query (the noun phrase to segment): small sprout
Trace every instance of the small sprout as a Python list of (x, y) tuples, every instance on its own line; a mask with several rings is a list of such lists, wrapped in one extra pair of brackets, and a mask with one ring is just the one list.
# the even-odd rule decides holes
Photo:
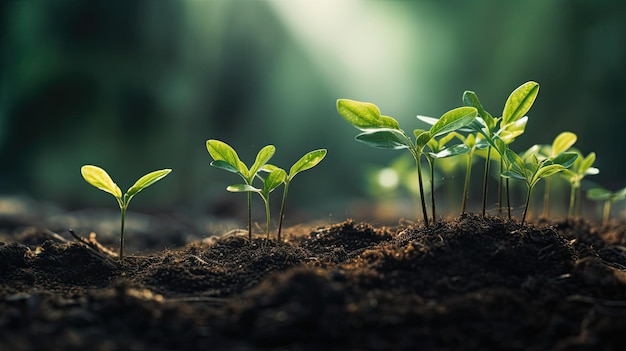
[(592, 166), (596, 158), (596, 154), (592, 152), (585, 157), (580, 153), (571, 168), (563, 172), (563, 177), (571, 184), (570, 199), (568, 215), (569, 219), (574, 218), (574, 212), (576, 218), (580, 218), (582, 210), (582, 204), (581, 184), (584, 177), (588, 175), (594, 175), (599, 174), (599, 169)]
[(285, 205), (289, 186), (295, 175), (306, 170), (310, 169), (314, 167), (322, 161), (325, 157), (327, 153), (327, 149), (319, 149), (310, 152), (306, 154), (302, 157), (295, 163), (291, 167), (289, 173), (284, 180), (284, 187), (283, 194), (280, 211), (279, 219), (279, 223), (277, 235), (277, 240), (281, 242), (281, 233), (284, 215)]
[[(544, 156), (550, 158), (550, 157), (554, 158), (561, 153), (565, 152), (570, 149), (577, 140), (576, 134), (569, 132), (562, 132), (555, 138), (551, 146), (544, 146), (542, 149)], [(544, 199), (544, 207), (543, 214), (544, 218), (549, 218), (550, 196), (550, 184), (551, 186), (550, 178), (546, 178), (545, 182)]]
[(256, 188), (248, 184), (237, 184), (228, 186), (227, 190), (231, 192), (248, 192), (249, 194), (253, 192), (258, 193), (264, 201), (266, 214), (266, 233), (268, 240), (270, 233), (270, 214), (269, 199), (270, 193), (283, 183), (286, 177), (286, 172), (279, 168), (274, 168), (265, 179), (258, 177), (263, 179), (263, 188), (261, 189)]
[(363, 132), (356, 136), (356, 140), (375, 148), (392, 149), (408, 149), (415, 160), (417, 166), (418, 182), (423, 216), (425, 225), (429, 225), (425, 202), (420, 159), (429, 141), (434, 138), (451, 132), (468, 125), (476, 118), (477, 110), (473, 107), (460, 107), (447, 112), (428, 130), (417, 129), (413, 131), (415, 137), (414, 141), (400, 128), (398, 123), (394, 118), (387, 116), (382, 116), (377, 106), (370, 103), (344, 99), (338, 99), (336, 107), (340, 115), (347, 121)]
[[(482, 215), (485, 216), (486, 212), (487, 183), (489, 171), (489, 165), (491, 158), (491, 150), (494, 149), (500, 154), (501, 166), (500, 173), (502, 174), (503, 168), (502, 161), (506, 152), (507, 147), (515, 138), (523, 133), (526, 125), (527, 119), (525, 115), (532, 106), (537, 96), (539, 89), (539, 84), (533, 81), (529, 81), (516, 88), (510, 95), (507, 100), (500, 118), (495, 118), (488, 112), (484, 109), (477, 96), (473, 91), (466, 91), (463, 96), (463, 101), (466, 106), (472, 106), (478, 109), (478, 117), (475, 122), (470, 125), (470, 128), (481, 135), (489, 144), (487, 152), (483, 185)], [(501, 209), (501, 194), (497, 198)], [(508, 201), (508, 181), (507, 183), (507, 203)], [(509, 212), (510, 218), (510, 206), (507, 205)]]
[(626, 199), (626, 188), (624, 188), (614, 192), (612, 192), (606, 189), (598, 187), (591, 189), (587, 192), (587, 197), (592, 200), (597, 201), (604, 201), (603, 212), (603, 218), (602, 225), (606, 227), (608, 225), (610, 218), (610, 214), (613, 203)]
[(527, 186), (527, 194), (521, 224), (524, 225), (531, 194), (534, 187), (538, 181), (565, 170), (573, 164), (578, 155), (572, 152), (567, 152), (561, 153), (555, 157), (546, 158), (540, 161), (536, 155), (537, 147), (531, 147), (531, 149), (520, 156), (510, 149), (506, 150), (504, 161), (507, 170), (501, 174), (503, 177), (523, 180)]
[[(209, 153), (214, 160), (210, 165), (217, 168), (240, 175), (243, 179), (246, 185), (254, 188), (252, 185), (254, 179), (258, 176), (258, 172), (262, 169), (275, 153), (275, 148), (272, 144), (264, 147), (259, 151), (253, 164), (250, 169), (240, 160), (238, 155), (234, 149), (222, 141), (211, 139), (206, 142), (207, 149)], [(249, 240), (252, 240), (251, 192), (248, 192), (247, 198), (248, 212), (248, 232)]]
[(138, 193), (145, 188), (153, 184), (168, 175), (172, 169), (165, 169), (159, 170), (146, 174), (136, 181), (134, 185), (130, 187), (124, 195), (121, 190), (104, 169), (91, 165), (85, 165), (81, 167), (81, 174), (86, 181), (93, 186), (114, 196), (117, 201), (121, 211), (120, 251), (119, 255), (121, 259), (124, 255), (124, 228), (126, 211), (131, 199)]

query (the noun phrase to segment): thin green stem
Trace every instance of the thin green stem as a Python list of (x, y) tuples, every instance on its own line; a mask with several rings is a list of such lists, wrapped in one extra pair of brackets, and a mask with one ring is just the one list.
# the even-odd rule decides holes
[(550, 207), (550, 193), (551, 183), (550, 178), (546, 178), (545, 180), (545, 184), (544, 201), (543, 215), (544, 219), (549, 217)]
[(611, 208), (612, 202), (611, 200), (606, 200), (603, 207), (603, 226), (608, 226), (610, 217)]
[(435, 191), (434, 164), (434, 158), (433, 160), (429, 160), (430, 171), (431, 193), (432, 217), (432, 223), (435, 224), (436, 222), (436, 217), (435, 196)]
[(582, 215), (582, 188), (579, 183), (576, 191), (577, 193), (576, 198), (577, 196), (576, 207), (577, 207), (576, 214), (576, 218), (580, 219)]
[(251, 203), (252, 195), (249, 191), (247, 194), (248, 218), (248, 233), (249, 241), (252, 242), (252, 229), (251, 210)]
[(465, 178), (463, 195), (461, 209), (461, 214), (465, 213), (467, 200), (468, 196), (470, 182), (470, 178), (472, 167), (472, 156), (473, 152), (471, 150), (469, 154), (468, 152), (468, 158), (466, 170), (466, 174)]
[(532, 189), (533, 188), (532, 186), (528, 186), (526, 201), (522, 217), (521, 225), (523, 226), (525, 222), (525, 217), (526, 219), (527, 212), (529, 205)]
[(421, 203), (424, 221), (426, 227), (430, 226), (429, 225), (428, 217), (426, 207), (424, 193), (423, 187), (423, 183), (421, 169), (421, 165), (419, 157), (419, 153), (415, 158), (416, 160), (418, 177), (418, 181), (420, 196)]
[(570, 219), (570, 220), (574, 218), (574, 211), (576, 199), (575, 194), (576, 196), (576, 187), (573, 185), (572, 184), (570, 191), (569, 205), (568, 214), (568, 219)]
[(120, 248), (119, 257), (123, 259), (124, 253), (124, 235), (125, 223), (126, 207), (122, 205), (121, 210), (121, 221), (120, 240)]
[(501, 156), (500, 160), (499, 169), (500, 167), (498, 174), (499, 174), (498, 179), (498, 213), (501, 214), (503, 210), (503, 203), (502, 199), (503, 195), (503, 177), (501, 176), (503, 167), (503, 159)]
[(492, 146), (488, 147), (487, 155), (485, 163), (485, 170), (483, 186), (482, 210), (482, 216), (485, 217), (486, 215), (486, 202), (488, 186), (487, 187), (488, 182), (489, 166), (491, 151), (491, 147)]
[(280, 242), (281, 240), (281, 233), (284, 215), (285, 206), (288, 190), (289, 185), (289, 181), (286, 180), (285, 182), (283, 194), (280, 211), (279, 221), (277, 235), (277, 241)]
[(511, 220), (512, 216), (511, 213), (510, 194), (510, 179), (508, 178), (506, 178), (505, 185), (506, 191), (507, 209), (507, 215), (509, 220)]

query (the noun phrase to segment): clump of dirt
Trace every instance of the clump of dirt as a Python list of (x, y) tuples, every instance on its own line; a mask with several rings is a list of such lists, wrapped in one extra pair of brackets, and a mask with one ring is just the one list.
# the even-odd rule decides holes
[(466, 214), (454, 219), (442, 220), (429, 226), (403, 225), (393, 228), (377, 228), (365, 223), (346, 222), (308, 230), (286, 229), (288, 242), (232, 235), (191, 243), (179, 248), (120, 259), (84, 242), (43, 241), (48, 236), (38, 233), (0, 244), (0, 349), (108, 350), (113, 349), (154, 350), (236, 349), (241, 350), (275, 349), (294, 350), (342, 349), (509, 350), (617, 350), (623, 346), (622, 336), (626, 321), (626, 250), (622, 245), (626, 237), (619, 225), (603, 229), (582, 221), (545, 222), (527, 226), (499, 217)]

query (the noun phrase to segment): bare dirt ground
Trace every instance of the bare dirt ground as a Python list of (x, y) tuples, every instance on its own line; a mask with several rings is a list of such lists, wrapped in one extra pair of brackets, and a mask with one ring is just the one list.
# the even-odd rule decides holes
[(288, 350), (381, 350), (404, 349), (439, 350), (623, 350), (626, 319), (626, 227), (622, 222), (603, 229), (581, 221), (541, 222), (522, 227), (519, 223), (498, 217), (467, 214), (426, 227), (418, 225), (376, 228), (368, 224), (349, 221), (322, 227), (299, 226), (286, 229), (286, 241), (281, 243), (258, 236), (250, 242), (245, 235), (229, 235), (196, 241), (177, 248), (131, 255), (121, 260), (96, 246), (97, 241), (81, 242), (64, 233), (62, 239), (43, 229), (16, 232), (0, 241), (0, 350), (251, 350), (271, 349)]

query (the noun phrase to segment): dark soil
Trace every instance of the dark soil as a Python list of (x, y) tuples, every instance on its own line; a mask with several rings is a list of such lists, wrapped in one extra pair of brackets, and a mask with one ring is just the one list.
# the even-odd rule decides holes
[(135, 255), (120, 259), (97, 248), (95, 239), (90, 244), (35, 232), (0, 243), (0, 350), (252, 350), (265, 349), (298, 350), (362, 349), (461, 350), (624, 350), (626, 325), (626, 230), (622, 227), (598, 228), (584, 222), (539, 223), (521, 228), (519, 222), (500, 218), (465, 215), (427, 227), (405, 225), (394, 228), (376, 228), (351, 221), (314, 229), (291, 228), (286, 231), (287, 242), (281, 243), (259, 237), (249, 242), (245, 236), (224, 236), (145, 256)]

